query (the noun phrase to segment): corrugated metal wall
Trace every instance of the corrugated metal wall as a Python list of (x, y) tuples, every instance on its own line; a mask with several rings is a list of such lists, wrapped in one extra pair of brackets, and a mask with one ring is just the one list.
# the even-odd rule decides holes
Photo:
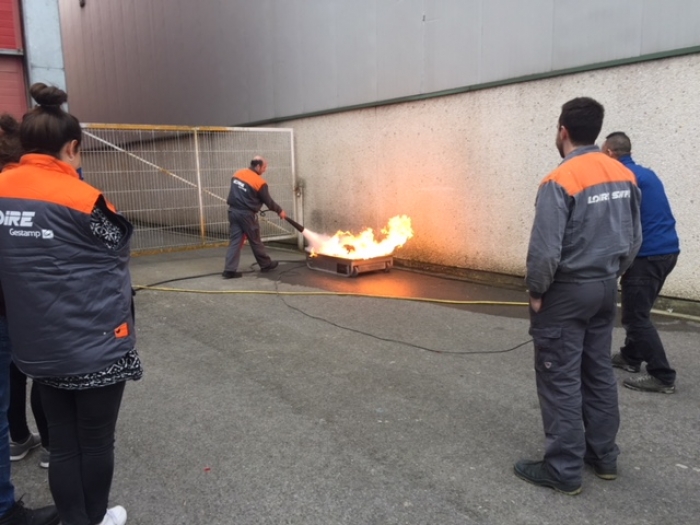
[(700, 2), (696, 0), (420, 0), (212, 0), (200, 3), (189, 0), (122, 0), (115, 2), (88, 0), (82, 9), (77, 0), (60, 2), (66, 70), (72, 111), (86, 121), (202, 125), (231, 125), (284, 117), (481, 84), (700, 45)]
[(8, 51), (11, 50), (15, 52), (22, 49), (22, 39), (18, 0), (0, 0), (0, 50)]

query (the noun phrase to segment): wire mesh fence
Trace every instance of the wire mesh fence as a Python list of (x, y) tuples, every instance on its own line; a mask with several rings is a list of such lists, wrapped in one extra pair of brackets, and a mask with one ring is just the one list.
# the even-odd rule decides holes
[[(84, 135), (82, 147), (83, 171), (86, 181), (100, 189), (135, 226), (132, 248), (133, 252), (154, 251), (218, 244), (228, 240), (227, 198), (233, 172), (248, 165), (252, 156), (261, 155), (270, 162), (265, 175), (272, 197), (292, 216), (296, 208), (293, 136), (291, 129), (231, 128), (192, 128), (176, 126), (139, 126), (84, 124)], [(271, 212), (260, 220), (263, 240), (297, 239), (297, 232)]]

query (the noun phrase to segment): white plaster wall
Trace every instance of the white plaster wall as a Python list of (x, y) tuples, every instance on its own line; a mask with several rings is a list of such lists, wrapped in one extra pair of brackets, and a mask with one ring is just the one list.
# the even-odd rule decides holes
[(553, 143), (561, 104), (576, 96), (592, 96), (605, 105), (606, 116), (599, 143), (611, 131), (624, 130), (631, 136), (635, 161), (655, 169), (664, 182), (678, 223), (682, 254), (677, 267), (664, 288), (664, 295), (700, 300), (700, 234), (697, 227), (700, 204), (698, 138), (700, 134), (700, 54), (696, 54), (432, 99), (285, 122), (279, 126), (294, 128), (297, 176), (304, 181), (304, 224), (311, 230), (327, 233), (371, 227), (380, 228), (395, 214), (411, 215), (416, 236), (399, 252), (400, 257), (443, 265), (522, 275), (538, 182), (561, 161)]

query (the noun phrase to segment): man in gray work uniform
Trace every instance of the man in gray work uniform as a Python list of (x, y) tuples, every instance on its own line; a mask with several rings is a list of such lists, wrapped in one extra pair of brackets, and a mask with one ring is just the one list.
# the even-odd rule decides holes
[(610, 358), (613, 325), (616, 313), (617, 279), (631, 264), (641, 244), (640, 203), (641, 195), (632, 172), (600, 151), (594, 143), (602, 127), (604, 108), (592, 98), (575, 98), (563, 105), (557, 128), (556, 146), (564, 160), (540, 185), (537, 195), (535, 217), (528, 250), (526, 283), (530, 294), (530, 333), (534, 339), (536, 380), (546, 440), (544, 460), (520, 460), (515, 465), (515, 474), (526, 481), (571, 495), (580, 494), (584, 462), (590, 464), (598, 477), (609, 480), (616, 478), (618, 449), (616, 439), (619, 423), (617, 385)]
[(243, 275), (238, 270), (241, 250), (246, 237), (262, 273), (268, 272), (278, 267), (278, 262), (271, 260), (261, 239), (260, 230), (257, 214), (264, 203), (271, 210), (277, 213), (282, 219), (286, 219), (286, 213), (270, 196), (268, 185), (262, 176), (267, 169), (268, 162), (258, 155), (251, 160), (250, 168), (238, 170), (232, 177), (227, 203), (229, 206), (228, 215), (230, 226), (230, 241), (225, 260), (225, 268), (222, 274), (223, 279), (239, 278)]

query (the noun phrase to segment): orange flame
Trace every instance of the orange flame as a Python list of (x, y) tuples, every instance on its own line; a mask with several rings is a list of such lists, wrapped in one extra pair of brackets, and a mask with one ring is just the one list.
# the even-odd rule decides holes
[(411, 219), (404, 214), (390, 219), (386, 228), (380, 230), (385, 237), (380, 240), (376, 240), (372, 229), (368, 228), (357, 235), (353, 235), (349, 232), (339, 231), (332, 237), (315, 234), (309, 235), (305, 235), (309, 241), (311, 257), (320, 254), (351, 259), (368, 259), (392, 254), (396, 248), (400, 247), (413, 237), (413, 231), (411, 225)]

